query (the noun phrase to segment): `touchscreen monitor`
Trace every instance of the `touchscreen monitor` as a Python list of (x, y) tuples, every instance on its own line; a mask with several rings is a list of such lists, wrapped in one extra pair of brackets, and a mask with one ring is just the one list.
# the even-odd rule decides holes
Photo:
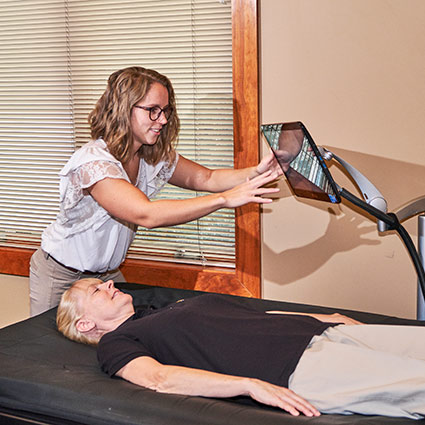
[(298, 196), (336, 203), (342, 202), (337, 187), (317, 147), (304, 125), (300, 122), (293, 122), (291, 123), (282, 123), (262, 125), (261, 130), (272, 150), (286, 177), (288, 182), (294, 193)]

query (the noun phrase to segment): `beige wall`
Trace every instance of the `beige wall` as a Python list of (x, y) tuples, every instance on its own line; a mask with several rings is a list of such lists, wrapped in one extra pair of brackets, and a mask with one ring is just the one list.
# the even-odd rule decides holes
[[(318, 145), (326, 146), (362, 171), (385, 194), (391, 212), (412, 199), (425, 194), (425, 0), (260, 0), (261, 38), (262, 123), (300, 120), (304, 122)], [(355, 309), (415, 318), (416, 310), (416, 274), (406, 250), (396, 234), (378, 235), (375, 224), (364, 214), (354, 210), (345, 202), (339, 206), (294, 198), (283, 179), (279, 199), (263, 209), (263, 297)], [(353, 185), (335, 165), (330, 169), (338, 183), (354, 193), (358, 193)], [(416, 243), (416, 218), (404, 223)]]
[(0, 274), (0, 328), (27, 318), (29, 317), (29, 279), (25, 277)]

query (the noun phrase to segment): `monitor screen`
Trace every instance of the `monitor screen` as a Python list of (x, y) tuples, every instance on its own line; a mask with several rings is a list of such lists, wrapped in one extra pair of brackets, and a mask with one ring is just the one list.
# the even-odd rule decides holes
[(298, 196), (336, 203), (342, 202), (337, 187), (317, 147), (304, 125), (300, 122), (295, 122), (291, 123), (282, 123), (262, 125), (261, 130), (270, 146), (288, 181), (294, 193)]

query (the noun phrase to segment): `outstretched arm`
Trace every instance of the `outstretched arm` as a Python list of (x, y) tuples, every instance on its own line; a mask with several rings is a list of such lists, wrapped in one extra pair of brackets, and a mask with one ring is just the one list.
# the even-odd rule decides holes
[(356, 325), (363, 323), (354, 319), (338, 313), (328, 314), (319, 314), (309, 313), (297, 312), (293, 312), (274, 310), (270, 310), (265, 313), (272, 314), (278, 314), (303, 315), (312, 317), (320, 321), (330, 323), (339, 323), (347, 325)]
[(171, 184), (188, 189), (211, 192), (215, 193), (225, 191), (254, 178), (267, 172), (272, 172), (276, 178), (284, 173), (271, 152), (270, 154), (264, 157), (258, 165), (240, 169), (209, 169), (180, 155), (176, 168), (170, 180)]
[(281, 408), (296, 417), (301, 413), (307, 416), (317, 416), (321, 415), (311, 404), (287, 388), (281, 387), (256, 379), (227, 375), (184, 367), (163, 365), (151, 357), (143, 356), (131, 361), (117, 372), (118, 376), (135, 384), (163, 393), (211, 397), (232, 397), (240, 395), (246, 395), (261, 403)]

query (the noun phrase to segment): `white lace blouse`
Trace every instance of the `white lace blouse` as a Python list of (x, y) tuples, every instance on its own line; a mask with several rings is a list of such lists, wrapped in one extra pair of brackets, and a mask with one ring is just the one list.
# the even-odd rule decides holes
[[(102, 138), (88, 143), (74, 153), (60, 173), (60, 211), (56, 220), (45, 229), (42, 236), (42, 249), (62, 264), (82, 271), (103, 272), (116, 269), (123, 261), (137, 229), (137, 225), (116, 219), (112, 216), (89, 195), (83, 190), (105, 178), (116, 178), (130, 181), (121, 163), (110, 154), (105, 143)], [(136, 186), (150, 198), (156, 195), (165, 184), (171, 178), (178, 160), (178, 154), (173, 164), (161, 162), (154, 166), (148, 164), (141, 158)]]

